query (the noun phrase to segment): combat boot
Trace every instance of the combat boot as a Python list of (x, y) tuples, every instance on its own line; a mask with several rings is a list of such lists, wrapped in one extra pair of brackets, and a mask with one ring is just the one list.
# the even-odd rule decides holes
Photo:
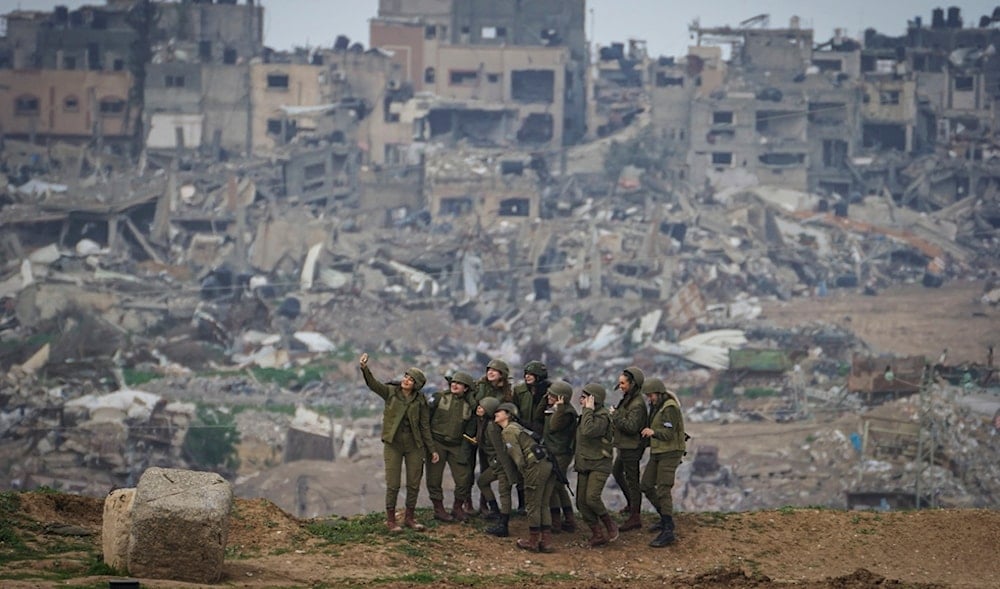
[(455, 520), (446, 510), (443, 504), (443, 500), (439, 499), (437, 500), (432, 500), (433, 507), (434, 513), (433, 517), (440, 521), (447, 522), (451, 522)]
[(509, 537), (509, 523), (510, 515), (501, 513), (497, 522), (496, 525), (486, 528), (484, 532), (499, 537)]
[(663, 528), (662, 529), (663, 521), (663, 517), (661, 513), (657, 509), (658, 519), (646, 529), (647, 531), (656, 533), (660, 532)]
[(529, 527), (529, 540), (518, 539), (516, 542), (518, 548), (535, 552), (539, 552), (540, 534), (540, 530), (536, 527)]
[(500, 513), (498, 503), (494, 500), (490, 500), (488, 503), (488, 510), (484, 516), (484, 519), (488, 520), (495, 521), (500, 519)]
[(551, 508), (550, 511), (552, 523), (551, 524), (551, 533), (560, 533), (562, 529), (561, 518), (561, 510), (558, 508)]
[(603, 526), (599, 521), (590, 525), (590, 527), (592, 534), (588, 541), (591, 547), (595, 547), (604, 545), (608, 543), (608, 540), (605, 534)]
[(546, 526), (542, 526), (538, 548), (538, 552), (549, 553), (556, 552), (552, 545), (551, 530)]
[(619, 531), (628, 531), (642, 528), (641, 511), (641, 505), (637, 506), (630, 506), (629, 518), (619, 527)]
[(396, 520), (396, 513), (395, 508), (386, 508), (386, 523), (389, 533), (399, 533), (403, 531), (399, 525)]
[(562, 530), (569, 533), (577, 532), (577, 528), (574, 513), (572, 507), (567, 507), (563, 509)]
[(657, 537), (649, 543), (649, 546), (654, 547), (664, 547), (674, 543), (676, 539), (674, 532), (674, 524), (672, 516), (661, 516), (661, 530)]
[(463, 507), (464, 501), (456, 499), (454, 502), (451, 515), (455, 521), (463, 522), (467, 521), (468, 517)]
[(611, 517), (610, 514), (605, 514), (599, 517), (601, 521), (604, 525), (607, 531), (607, 536), (608, 542), (613, 542), (619, 538), (619, 529), (617, 525)]
[(415, 516), (415, 508), (405, 508), (403, 526), (417, 531), (422, 531), (426, 529), (425, 526), (416, 521)]

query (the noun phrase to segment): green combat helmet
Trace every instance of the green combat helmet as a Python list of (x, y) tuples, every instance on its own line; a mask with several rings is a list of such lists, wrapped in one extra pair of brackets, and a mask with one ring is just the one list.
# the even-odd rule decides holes
[(539, 361), (530, 361), (524, 366), (524, 375), (532, 374), (539, 380), (548, 380), (548, 373), (546, 365)]
[(507, 412), (509, 416), (513, 418), (517, 418), (519, 413), (517, 406), (512, 403), (506, 402), (499, 405), (496, 411), (502, 410)]
[(500, 401), (495, 397), (486, 397), (479, 401), (479, 406), (483, 407), (485, 415), (488, 417), (492, 417), (500, 405)]
[(601, 385), (597, 383), (589, 383), (582, 388), (583, 392), (595, 398), (595, 407), (600, 407), (604, 405), (607, 393), (605, 388)]
[(572, 394), (572, 387), (566, 381), (559, 380), (551, 384), (547, 390), (547, 394), (559, 399), (561, 398), (564, 402), (568, 402)]
[(470, 389), (474, 386), (475, 382), (474, 378), (466, 372), (458, 371), (453, 374), (450, 378), (450, 382), (457, 382), (464, 385), (469, 389)]
[(427, 381), (425, 374), (419, 368), (411, 367), (403, 374), (410, 376), (414, 381), (414, 391), (420, 391), (426, 383)]
[(509, 378), (510, 371), (509, 366), (506, 362), (501, 359), (496, 358), (491, 360), (487, 365), (487, 369), (492, 369), (496, 370), (501, 373), (502, 376), (505, 380)]

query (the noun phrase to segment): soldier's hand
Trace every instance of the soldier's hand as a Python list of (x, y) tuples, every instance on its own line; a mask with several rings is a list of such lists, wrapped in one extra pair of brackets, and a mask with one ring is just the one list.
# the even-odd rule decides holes
[(646, 427), (647, 428), (643, 428), (640, 432), (641, 437), (651, 437), (654, 435), (654, 431), (650, 428)]
[(361, 355), (359, 362), (359, 364), (362, 369), (366, 367), (367, 365), (368, 360), (368, 356), (367, 352), (366, 352)]
[(558, 406), (563, 405), (565, 400), (562, 396), (556, 398), (555, 403), (554, 401), (553, 406)]
[(431, 455), (431, 461), (434, 465), (435, 464), (440, 461), (439, 460), (440, 458), (438, 453), (434, 451)]

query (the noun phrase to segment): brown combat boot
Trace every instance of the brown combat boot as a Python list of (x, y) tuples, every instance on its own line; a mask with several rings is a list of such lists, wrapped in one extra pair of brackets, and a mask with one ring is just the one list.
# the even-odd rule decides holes
[(607, 536), (608, 542), (613, 542), (619, 538), (619, 528), (609, 514), (605, 514), (599, 517), (601, 521), (604, 525), (607, 531)]
[(544, 553), (551, 553), (556, 551), (552, 545), (551, 530), (546, 526), (542, 526), (538, 546), (538, 551)]
[(416, 521), (415, 516), (415, 508), (405, 508), (403, 526), (417, 531), (422, 531), (426, 529), (425, 526)]
[(551, 520), (551, 533), (556, 534), (560, 533), (562, 531), (561, 514), (561, 510), (558, 508), (550, 508)]
[(455, 520), (446, 510), (443, 504), (443, 500), (438, 500), (432, 500), (433, 507), (434, 513), (433, 517), (440, 521), (447, 522), (451, 522)]
[(456, 499), (453, 504), (451, 515), (455, 521), (463, 522), (467, 521), (468, 517), (463, 507), (464, 501)]
[(619, 526), (619, 531), (628, 531), (642, 528), (642, 523), (640, 506), (631, 506), (628, 519)]
[(535, 552), (539, 552), (540, 534), (540, 530), (536, 527), (529, 527), (529, 540), (518, 539), (516, 542), (518, 548)]
[(592, 534), (591, 538), (589, 540), (590, 547), (595, 547), (604, 545), (608, 543), (608, 539), (605, 535), (604, 529), (601, 523), (597, 522), (598, 523), (591, 524), (590, 527)]
[(395, 508), (386, 508), (386, 523), (389, 533), (397, 533), (402, 532), (402, 528), (399, 525), (396, 520), (396, 513)]
[(568, 507), (563, 509), (563, 515), (562, 530), (569, 533), (576, 532), (577, 530), (574, 513), (572, 507)]

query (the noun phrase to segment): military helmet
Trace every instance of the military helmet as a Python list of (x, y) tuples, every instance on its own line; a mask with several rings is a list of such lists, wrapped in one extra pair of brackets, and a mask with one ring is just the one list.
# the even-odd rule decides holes
[(666, 387), (662, 380), (658, 378), (651, 378), (646, 380), (641, 391), (645, 394), (659, 393), (662, 394), (666, 393)]
[(589, 383), (582, 388), (583, 392), (594, 397), (596, 406), (603, 406), (607, 395), (605, 387), (597, 383)]
[(572, 387), (566, 382), (562, 380), (552, 382), (547, 391), (547, 394), (557, 398), (560, 398), (567, 402), (572, 395)]
[(524, 375), (530, 374), (534, 375), (539, 380), (546, 380), (548, 377), (548, 373), (546, 365), (540, 361), (529, 361), (524, 367)]
[(503, 360), (498, 358), (493, 358), (487, 365), (487, 369), (491, 369), (491, 368), (500, 372), (504, 379), (509, 379), (510, 371), (509, 365)]
[(506, 402), (501, 404), (497, 407), (497, 411), (503, 410), (507, 412), (509, 416), (516, 418), (519, 413), (517, 406), (512, 403)]
[(485, 413), (487, 417), (492, 417), (495, 412), (500, 405), (500, 401), (495, 397), (485, 397), (479, 401), (479, 406), (483, 407)]
[(470, 389), (474, 386), (475, 380), (472, 376), (465, 372), (458, 371), (451, 375), (450, 380), (452, 382), (457, 382), (464, 385)]
[(644, 383), (645, 377), (643, 371), (636, 366), (630, 366), (623, 370), (623, 373), (630, 378), (635, 385), (637, 389), (641, 389)]
[(404, 374), (410, 376), (414, 381), (414, 390), (417, 391), (421, 390), (427, 381), (425, 374), (419, 368), (411, 367), (406, 370)]

